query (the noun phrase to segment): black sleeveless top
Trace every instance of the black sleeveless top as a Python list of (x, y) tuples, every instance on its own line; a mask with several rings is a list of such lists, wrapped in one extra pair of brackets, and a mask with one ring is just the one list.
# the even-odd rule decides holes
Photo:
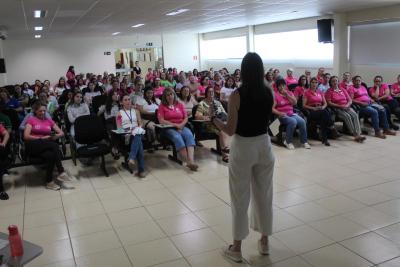
[[(259, 97), (256, 99), (252, 99), (244, 94), (240, 87), (238, 90), (240, 97), (240, 106), (238, 112), (238, 118), (236, 130), (236, 134), (237, 134), (243, 137), (253, 137), (265, 134), (268, 132), (268, 128), (270, 117), (272, 113), (272, 107), (273, 103), (272, 92)], [(268, 87), (266, 90), (270, 90)]]

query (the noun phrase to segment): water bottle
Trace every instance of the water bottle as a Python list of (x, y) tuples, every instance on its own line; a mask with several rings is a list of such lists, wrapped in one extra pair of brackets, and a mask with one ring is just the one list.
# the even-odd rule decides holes
[(22, 241), (21, 236), (19, 233), (18, 228), (16, 225), (11, 225), (8, 227), (9, 233), (9, 237), (10, 253), (11, 257), (18, 257), (23, 255), (23, 245)]

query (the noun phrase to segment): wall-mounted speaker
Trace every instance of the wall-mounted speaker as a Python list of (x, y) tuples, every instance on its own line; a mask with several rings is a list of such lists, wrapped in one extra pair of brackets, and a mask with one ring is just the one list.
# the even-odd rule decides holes
[(318, 36), (318, 40), (319, 42), (328, 43), (332, 43), (333, 41), (333, 23), (334, 23), (333, 19), (320, 19), (322, 20), (317, 20)]
[(0, 58), (0, 73), (6, 73), (5, 61), (4, 58)]

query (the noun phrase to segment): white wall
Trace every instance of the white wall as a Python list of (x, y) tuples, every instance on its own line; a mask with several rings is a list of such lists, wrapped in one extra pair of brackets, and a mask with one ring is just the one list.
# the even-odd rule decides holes
[[(91, 72), (101, 74), (105, 71), (111, 72), (115, 72), (114, 49), (123, 48), (144, 47), (146, 42), (152, 42), (154, 46), (162, 46), (161, 37), (158, 35), (137, 35), (128, 37), (92, 38), (74, 38), (52, 39), (28, 40), (7, 40), (3, 42), (3, 47), (7, 70), (7, 81), (9, 84), (20, 83), (24, 81), (32, 82), (37, 79), (43, 80), (48, 79), (53, 83), (57, 81), (61, 76), (65, 76), (67, 69), (69, 65), (74, 65), (76, 72)], [(103, 55), (107, 51), (111, 52), (111, 55)]]
[[(0, 74), (0, 86), (3, 86), (7, 84), (6, 74)], [(3, 40), (0, 39), (0, 58), (3, 58)], [(6, 65), (6, 72), (7, 70), (7, 63)]]
[[(376, 23), (384, 21), (400, 21), (400, 5), (398, 4), (396, 5), (371, 9), (361, 10), (347, 13), (347, 23), (350, 25), (361, 24)], [(357, 74), (362, 76), (364, 81), (368, 84), (372, 84), (372, 80), (375, 75), (383, 75), (384, 81), (392, 83), (396, 80), (398, 74), (400, 74), (400, 70), (398, 66), (390, 66), (379, 64), (357, 64), (354, 62), (350, 62), (350, 70), (353, 74)], [(375, 41), (373, 32), (371, 32), (371, 42)], [(378, 51), (370, 51), (373, 53), (381, 53)], [(392, 44), (397, 47), (398, 49), (398, 44)], [(351, 36), (350, 41), (351, 43)]]
[(166, 68), (171, 67), (175, 67), (179, 70), (187, 71), (195, 68), (199, 69), (199, 57), (198, 34), (186, 33), (184, 34), (163, 34), (162, 39), (163, 45), (164, 61), (164, 65)]

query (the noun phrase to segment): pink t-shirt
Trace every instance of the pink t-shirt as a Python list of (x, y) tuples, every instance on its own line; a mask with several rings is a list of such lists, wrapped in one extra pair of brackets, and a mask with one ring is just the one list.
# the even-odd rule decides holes
[(352, 85), (352, 83), (346, 83), (345, 81), (341, 81), (343, 82), (339, 83), (339, 87), (347, 91), (347, 93), (349, 89)]
[(3, 139), (3, 135), (5, 131), (7, 131), (1, 123), (0, 125), (0, 140), (2, 143)]
[[(287, 97), (282, 96), (278, 91), (276, 91), (274, 92), (275, 100), (275, 104), (276, 104), (275, 108), (280, 112), (282, 112), (289, 116), (293, 115), (293, 106), (290, 102)], [(289, 91), (288, 90), (288, 95), (294, 96), (293, 95), (293, 93)]]
[(173, 108), (168, 107), (163, 104), (160, 105), (158, 111), (158, 116), (159, 120), (162, 119), (169, 121), (173, 123), (180, 123), (185, 119), (186, 115), (185, 106), (181, 103), (179, 102), (173, 106)]
[(32, 126), (31, 135), (37, 137), (42, 137), (47, 136), (51, 134), (52, 127), (53, 127), (55, 123), (54, 122), (52, 119), (45, 119), (43, 120), (38, 118), (34, 116), (32, 116), (27, 120), (27, 124), (31, 125)]
[(325, 94), (325, 96), (326, 100), (338, 105), (346, 105), (350, 99), (350, 97), (346, 90), (340, 89), (336, 91), (332, 88), (329, 88)]
[(291, 77), (287, 76), (285, 79), (287, 86), (289, 86), (291, 84), (297, 84), (298, 82), (298, 80), (294, 77), (293, 76)]
[(306, 90), (303, 97), (304, 98), (307, 100), (307, 105), (315, 107), (316, 106), (322, 106), (323, 104), (323, 95), (322, 91), (317, 89), (315, 93), (313, 91), (309, 89), (310, 90)]
[(316, 77), (318, 81), (320, 84), (323, 83), (324, 83), (324, 79), (322, 75), (321, 77), (318, 73), (317, 76), (318, 77)]
[(198, 89), (199, 91), (201, 96), (204, 96), (205, 94), (206, 86), (200, 85), (199, 87), (198, 85)]
[(154, 92), (155, 97), (161, 97), (165, 89), (163, 86), (159, 86), (158, 88), (153, 88), (155, 89)]
[(353, 95), (353, 99), (363, 103), (371, 103), (371, 100), (368, 94), (368, 93), (367, 89), (363, 86), (362, 85), (358, 88), (353, 87), (355, 86), (350, 86), (348, 90), (349, 94)]
[[(379, 89), (379, 97), (383, 97), (381, 96), (385, 95), (385, 91), (389, 88), (388, 85), (389, 84), (383, 83)], [(369, 89), (370, 94), (372, 95), (374, 94), (376, 90), (375, 91), (375, 86), (374, 86)], [(392, 96), (388, 95), (390, 96), (385, 100), (388, 101), (389, 101), (393, 99)]]
[(394, 83), (391, 88), (392, 94), (393, 94), (395, 95), (400, 94), (400, 84), (398, 83)]
[(297, 98), (304, 95), (305, 91), (305, 89), (301, 86), (297, 86), (294, 91), (293, 93), (296, 98)]

